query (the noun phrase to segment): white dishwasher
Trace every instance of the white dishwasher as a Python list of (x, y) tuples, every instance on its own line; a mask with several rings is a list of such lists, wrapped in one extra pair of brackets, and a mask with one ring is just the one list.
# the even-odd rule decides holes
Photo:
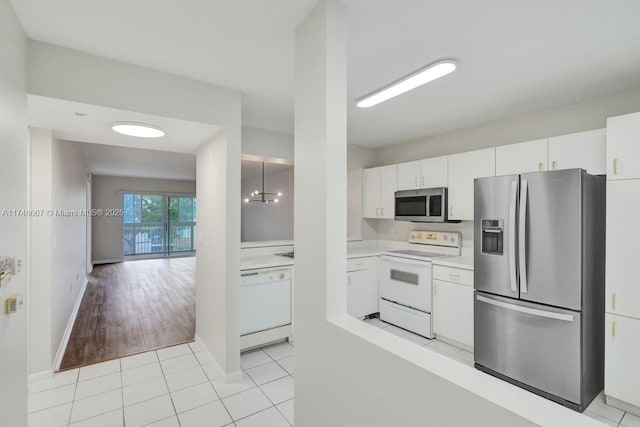
[(291, 268), (275, 268), (244, 271), (241, 276), (240, 299), (240, 335), (246, 335), (271, 329), (291, 324), (291, 285), (292, 279)]

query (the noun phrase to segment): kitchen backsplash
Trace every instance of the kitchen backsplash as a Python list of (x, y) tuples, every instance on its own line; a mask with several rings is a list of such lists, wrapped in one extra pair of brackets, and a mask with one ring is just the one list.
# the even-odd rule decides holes
[(454, 232), (460, 232), (462, 236), (463, 247), (473, 248), (473, 221), (463, 221), (459, 223), (418, 223), (403, 221), (399, 221), (379, 219), (365, 219), (363, 226), (368, 226), (376, 229), (377, 239), (407, 241), (409, 236), (410, 231), (415, 230), (443, 231)]

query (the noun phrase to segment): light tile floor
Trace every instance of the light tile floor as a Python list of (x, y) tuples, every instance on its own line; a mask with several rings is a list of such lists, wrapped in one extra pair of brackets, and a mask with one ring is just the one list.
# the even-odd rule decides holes
[[(366, 319), (365, 322), (380, 328), (393, 334), (404, 338), (426, 348), (457, 360), (469, 366), (474, 366), (473, 353), (469, 352), (435, 339), (430, 340), (382, 321), (378, 318)], [(640, 418), (634, 415), (610, 406), (605, 403), (603, 392), (601, 392), (594, 400), (585, 411), (584, 414), (592, 418), (596, 419), (609, 426), (620, 427), (640, 427)]]
[(225, 383), (216, 368), (195, 342), (140, 354), (56, 374), (53, 378), (32, 384), (29, 393), (29, 427), (139, 427), (143, 426), (166, 427), (220, 427), (225, 426), (248, 427), (291, 427), (293, 423), (293, 393), (294, 347), (288, 343), (281, 343), (255, 350), (241, 355), (242, 377), (238, 382)]
[[(31, 384), (29, 396), (29, 427), (135, 427), (142, 426), (165, 427), (220, 427), (225, 426), (248, 427), (293, 427), (293, 405), (294, 347), (286, 342), (244, 353), (241, 358), (242, 378), (237, 382), (225, 383), (215, 367), (195, 342), (115, 360), (56, 374), (54, 378)], [(406, 339), (426, 348), (457, 360), (468, 366), (473, 366), (473, 354), (437, 340), (429, 340), (374, 318), (366, 322), (388, 332)], [(607, 405), (601, 393), (584, 413), (610, 426), (627, 427), (640, 427), (640, 418)]]

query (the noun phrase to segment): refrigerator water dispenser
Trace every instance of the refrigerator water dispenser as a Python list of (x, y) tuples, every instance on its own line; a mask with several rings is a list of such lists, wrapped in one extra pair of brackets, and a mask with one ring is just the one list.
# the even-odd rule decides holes
[(482, 254), (499, 255), (503, 255), (503, 219), (486, 219), (482, 221)]

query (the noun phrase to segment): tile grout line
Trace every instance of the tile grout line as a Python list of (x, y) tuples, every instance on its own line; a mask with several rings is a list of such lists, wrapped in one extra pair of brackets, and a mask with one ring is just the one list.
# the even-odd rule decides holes
[(283, 416), (289, 425), (293, 427), (293, 425), (289, 420), (282, 412), (278, 406), (283, 404), (294, 400), (294, 398), (291, 398), (277, 405), (275, 405), (276, 410)]
[(122, 422), (124, 427), (126, 427), (125, 414), (124, 390), (123, 378), (122, 359), (120, 359), (120, 375), (121, 389), (122, 409)]
[(73, 413), (73, 410), (75, 402), (75, 398), (79, 381), (80, 370), (78, 370), (75, 385), (72, 401), (71, 400), (71, 405), (68, 422), (67, 425), (70, 426)]
[[(178, 426), (181, 427), (180, 418), (179, 420), (178, 414), (176, 410), (172, 395), (170, 390), (168, 384), (160, 358), (156, 350), (156, 356), (159, 360), (158, 364), (159, 363), (162, 374), (162, 378), (164, 379), (165, 384), (167, 388), (168, 393), (174, 412), (174, 414), (178, 423)], [(190, 346), (187, 347), (191, 350)], [(159, 421), (161, 420), (156, 420)]]

